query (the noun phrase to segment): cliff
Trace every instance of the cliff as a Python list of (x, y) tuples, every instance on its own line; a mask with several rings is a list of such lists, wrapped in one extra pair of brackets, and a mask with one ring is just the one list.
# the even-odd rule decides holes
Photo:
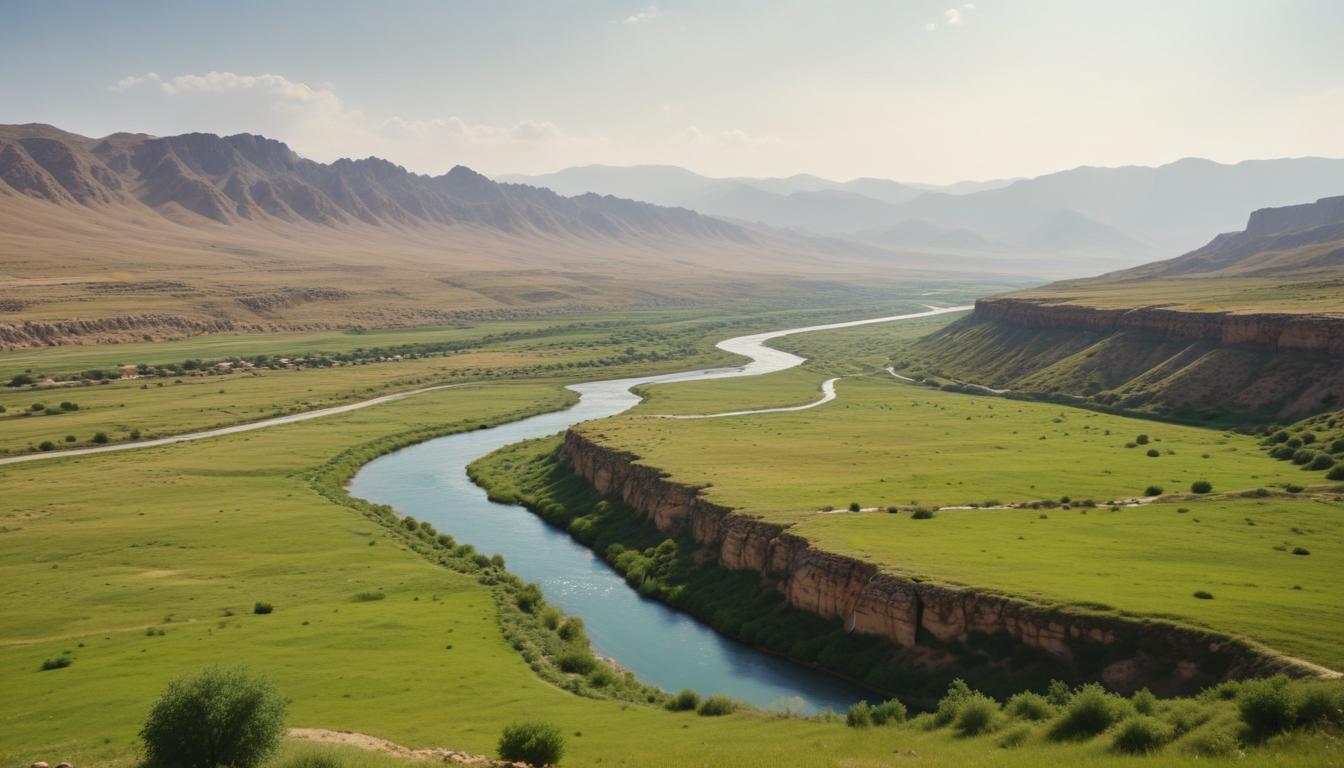
[(1229, 345), (1249, 345), (1289, 351), (1312, 352), (1344, 357), (1344, 316), (1280, 313), (1199, 312), (1150, 307), (1126, 308), (1102, 308), (1018, 298), (989, 298), (976, 301), (975, 317), (979, 319), (1036, 329), (1068, 329), (1112, 333), (1135, 331), (1189, 341), (1204, 341)]
[(1146, 686), (1163, 693), (1188, 692), (1221, 680), (1285, 673), (1301, 676), (1317, 674), (1309, 665), (1286, 659), (1239, 639), (1156, 620), (1092, 614), (1034, 604), (1017, 598), (968, 589), (956, 589), (886, 572), (873, 563), (817, 549), (782, 525), (765, 522), (705, 500), (697, 488), (670, 481), (660, 470), (639, 464), (634, 455), (604, 447), (573, 429), (564, 438), (563, 451), (574, 472), (603, 494), (618, 497), (667, 533), (688, 535), (703, 548), (703, 554), (724, 568), (759, 572), (763, 589), (777, 589), (791, 606), (828, 619), (843, 621), (848, 631), (885, 638), (912, 660), (935, 664), (947, 658), (938, 647), (967, 645), (977, 636), (998, 636), (1047, 653), (1058, 661), (1122, 691)]

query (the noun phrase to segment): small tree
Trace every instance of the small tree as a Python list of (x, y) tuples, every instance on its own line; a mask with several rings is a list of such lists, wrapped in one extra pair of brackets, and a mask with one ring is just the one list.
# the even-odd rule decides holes
[(20, 373), (12, 377), (7, 386), (16, 388), (30, 385), (34, 383), (33, 377), (27, 373)]
[(145, 743), (148, 764), (168, 768), (215, 768), (219, 766), (250, 768), (259, 764), (275, 750), (283, 736), (286, 702), (266, 678), (253, 675), (243, 668), (210, 667), (196, 675), (173, 681), (154, 705), (140, 734)]
[(1206, 494), (1212, 491), (1212, 486), (1210, 482), (1206, 480), (1199, 480), (1192, 483), (1191, 487), (1191, 491), (1196, 494)]
[(109, 438), (106, 432), (99, 431), (95, 433), (91, 441), (96, 444), (105, 444), (109, 442)]
[(498, 744), (498, 751), (501, 758), (505, 760), (524, 762), (536, 766), (553, 765), (559, 762), (564, 752), (564, 738), (559, 728), (551, 724), (542, 722), (513, 723), (504, 729)]
[(1141, 434), (1136, 437), (1135, 443), (1139, 445), (1145, 445), (1149, 443), (1150, 439), (1147, 434)]

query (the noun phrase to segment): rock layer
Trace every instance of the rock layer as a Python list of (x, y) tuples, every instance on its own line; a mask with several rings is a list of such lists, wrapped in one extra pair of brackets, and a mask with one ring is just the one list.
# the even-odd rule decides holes
[[(848, 631), (880, 637), (905, 650), (927, 645), (964, 646), (976, 636), (1000, 636), (1047, 653), (1082, 674), (1097, 677), (1113, 687), (1127, 691), (1146, 686), (1160, 692), (1186, 692), (1217, 681), (1279, 673), (1307, 676), (1319, 671), (1307, 664), (1284, 658), (1239, 639), (1160, 621), (1095, 614), (1038, 605), (1013, 597), (934, 584), (887, 572), (861, 559), (819, 550), (783, 525), (763, 521), (703, 499), (698, 488), (671, 481), (661, 470), (638, 463), (637, 456), (600, 445), (577, 429), (565, 435), (563, 453), (576, 473), (591, 483), (599, 493), (619, 498), (665, 532), (690, 535), (722, 568), (756, 571), (762, 575), (762, 588), (779, 589), (790, 606), (842, 622)], [(1090, 671), (1083, 668), (1099, 657), (1106, 663)]]

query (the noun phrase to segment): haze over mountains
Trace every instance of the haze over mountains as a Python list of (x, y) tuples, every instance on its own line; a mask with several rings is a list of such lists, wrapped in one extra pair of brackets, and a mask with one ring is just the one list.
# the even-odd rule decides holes
[(1029, 179), (1005, 180), (930, 188), (877, 179), (861, 179), (840, 183), (803, 175), (782, 179), (709, 179), (678, 168), (655, 166), (573, 168), (539, 177), (506, 177), (571, 193), (592, 192), (615, 194), (667, 205), (681, 205), (713, 216), (850, 237), (894, 247), (947, 247), (1100, 257), (1116, 267), (1195, 249), (1216, 233), (1235, 230), (1253, 209), (1303, 203), (1344, 191), (1344, 160), (1311, 158), (1248, 161), (1230, 165), (1190, 158), (1157, 167), (1078, 168)]

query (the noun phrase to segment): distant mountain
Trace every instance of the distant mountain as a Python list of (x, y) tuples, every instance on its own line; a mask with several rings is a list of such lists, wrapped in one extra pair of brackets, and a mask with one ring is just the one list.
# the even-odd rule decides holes
[(895, 225), (858, 233), (860, 237), (867, 241), (894, 247), (923, 247), (956, 250), (991, 251), (1014, 251), (1013, 246), (991, 241), (968, 229), (953, 229), (941, 227), (919, 219), (907, 219)]
[(928, 194), (898, 206), (902, 216), (923, 219), (940, 226), (968, 228), (991, 238), (1021, 243), (1066, 209), (1169, 253), (1194, 249), (1217, 233), (1237, 229), (1251, 210), (1301, 203), (1344, 192), (1344, 160), (1315, 158), (1248, 161), (1229, 166), (1202, 159), (1188, 159), (1157, 167), (1079, 168), (1016, 182), (1004, 188), (964, 195)]
[(436, 178), (416, 174), (385, 160), (371, 158), (323, 164), (301, 158), (282, 142), (246, 133), (225, 137), (200, 133), (163, 137), (123, 133), (95, 140), (42, 125), (0, 126), (0, 191), (63, 205), (103, 206), (140, 204), (178, 222), (198, 218), (221, 224), (270, 221), (338, 225), (468, 224), (508, 232), (615, 238), (669, 235), (747, 242), (752, 236), (740, 227), (684, 209), (676, 209), (591, 194), (567, 198), (547, 189), (497, 183), (461, 165)]
[(1020, 238), (1018, 242), (1024, 248), (1055, 252), (1062, 251), (1084, 251), (1091, 250), (1106, 251), (1125, 250), (1139, 252), (1145, 250), (1145, 246), (1127, 234), (1115, 228), (1089, 218), (1071, 209), (1060, 209)]

